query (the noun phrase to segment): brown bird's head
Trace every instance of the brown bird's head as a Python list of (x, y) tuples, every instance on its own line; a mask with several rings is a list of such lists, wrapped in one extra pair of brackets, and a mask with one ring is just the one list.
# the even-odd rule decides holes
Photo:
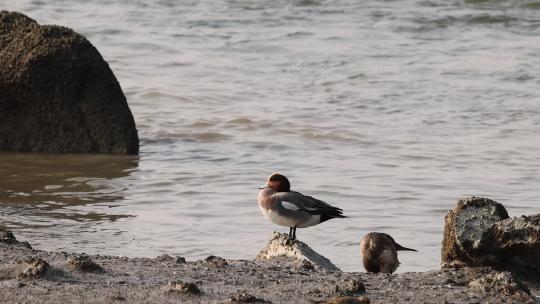
[(272, 188), (274, 191), (279, 192), (289, 192), (290, 190), (290, 183), (288, 179), (283, 175), (276, 173), (274, 173), (268, 177), (267, 182), (268, 187)]

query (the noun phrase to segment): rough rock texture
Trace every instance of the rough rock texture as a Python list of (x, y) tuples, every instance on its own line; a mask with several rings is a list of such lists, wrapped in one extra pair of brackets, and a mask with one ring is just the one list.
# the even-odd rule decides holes
[(336, 285), (336, 292), (340, 294), (348, 295), (352, 295), (366, 292), (366, 288), (361, 279), (357, 278), (347, 278), (347, 279), (340, 283), (341, 284)]
[(523, 283), (518, 280), (509, 272), (500, 272), (494, 271), (480, 277), (470, 282), (468, 286), (473, 292), (488, 293), (496, 293), (502, 296), (511, 297), (521, 302), (530, 303), (534, 303), (534, 299), (531, 295), (530, 291)]
[[(320, 268), (332, 271), (339, 271), (341, 270), (329, 260), (311, 249), (308, 245), (300, 241), (290, 239), (288, 235), (277, 232), (274, 232), (269, 241), (266, 247), (261, 250), (257, 255), (255, 259), (257, 261), (262, 261), (279, 258), (286, 258), (290, 264), (291, 263), (296, 264), (298, 268), (309, 268), (305, 266), (311, 264), (315, 266), (315, 268)], [(305, 261), (310, 262), (306, 265)]]
[(33, 20), (20, 13), (0, 11), (0, 151), (51, 152), (88, 152), (137, 154), (139, 141), (133, 117), (120, 86), (108, 65), (89, 41), (72, 30), (61, 26), (39, 25)]
[(502, 205), (488, 199), (475, 197), (459, 201), (455, 209), (449, 212), (445, 219), (445, 225), (441, 260), (442, 268), (466, 266), (492, 266), (499, 269), (511, 271), (535, 280), (540, 277), (540, 215), (509, 218), (507, 213)]
[(97, 272), (103, 272), (105, 271), (101, 266), (96, 263), (89, 257), (85, 255), (82, 255), (78, 256), (73, 256), (68, 259), (67, 263), (70, 268), (74, 270), (82, 271)]
[(538, 289), (540, 281), (522, 281), (515, 275), (510, 272), (497, 270), (492, 267), (464, 267), (456, 271), (446, 270), (443, 272), (448, 275), (445, 283), (449, 286), (466, 286), (468, 294), (473, 294), (481, 298), (487, 296), (496, 296), (496, 299), (489, 301), (486, 300), (478, 302), (485, 303), (536, 303), (535, 298), (540, 299), (536, 293), (534, 296), (529, 287)]
[(442, 248), (441, 264), (443, 268), (448, 267), (468, 265), (469, 266), (478, 266), (495, 264), (502, 258), (494, 248), (494, 244), (491, 235), (491, 228), (495, 223), (508, 218), (508, 214), (503, 205), (487, 198), (473, 197), (458, 201), (457, 206), (446, 215)]
[(201, 291), (196, 284), (190, 282), (174, 281), (170, 281), (163, 289), (167, 292), (176, 292), (189, 294), (193, 294), (197, 295), (201, 294)]
[(167, 254), (164, 254), (157, 257), (156, 260), (163, 262), (167, 262), (182, 263), (186, 263), (186, 259), (183, 257), (177, 256), (173, 257)]
[(17, 242), (17, 241), (15, 237), (11, 231), (3, 228), (0, 228), (0, 242), (7, 243), (9, 244)]
[(19, 271), (17, 276), (20, 278), (32, 278), (41, 277), (45, 276), (50, 269), (50, 265), (47, 262), (40, 258), (30, 258), (20, 263)]
[(528, 270), (533, 270), (540, 275), (540, 214), (532, 216), (524, 216), (507, 219), (494, 224), (491, 231), (493, 235), (494, 242), (500, 254), (504, 259), (505, 263), (517, 268), (524, 268)]
[(206, 257), (204, 261), (208, 264), (217, 267), (224, 267), (228, 265), (227, 261), (224, 259), (220, 257), (212, 255), (211, 255), (207, 257)]
[(226, 301), (229, 303), (272, 303), (270, 302), (260, 298), (258, 298), (250, 294), (245, 291), (239, 291), (235, 293)]
[(0, 241), (1, 243), (14, 244), (26, 247), (31, 249), (31, 245), (27, 242), (19, 242), (15, 237), (11, 231), (3, 228), (0, 228)]

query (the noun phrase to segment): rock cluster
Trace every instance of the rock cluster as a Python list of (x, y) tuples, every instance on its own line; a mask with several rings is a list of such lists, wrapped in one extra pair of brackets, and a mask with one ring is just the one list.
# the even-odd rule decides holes
[(508, 214), (503, 205), (487, 198), (473, 197), (458, 201), (457, 206), (446, 215), (441, 257), (442, 268), (465, 266), (494, 266), (499, 268), (508, 269), (522, 268), (526, 266), (540, 274), (540, 215), (509, 218)]
[(69, 28), (47, 25), (41, 26), (33, 20), (22, 14), (15, 12), (0, 11), (0, 151), (47, 152), (88, 152), (137, 154), (139, 146), (138, 136), (133, 117), (119, 84), (107, 63), (89, 41)]

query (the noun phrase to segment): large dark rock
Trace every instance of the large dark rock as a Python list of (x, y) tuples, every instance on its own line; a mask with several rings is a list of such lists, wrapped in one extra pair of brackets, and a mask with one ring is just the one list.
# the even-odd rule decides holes
[(57, 152), (85, 152), (137, 154), (139, 141), (133, 117), (120, 86), (108, 65), (89, 41), (72, 30), (64, 27), (47, 25), (41, 26), (21, 13), (0, 11), (0, 150), (10, 151)]
[(500, 269), (514, 271), (523, 275), (535, 277), (535, 281), (540, 274), (540, 215), (525, 216), (509, 218), (505, 209), (501, 204), (485, 198), (474, 197), (459, 201), (456, 207), (448, 213), (445, 219), (445, 223), (441, 262), (443, 268), (462, 266), (490, 266)]
[(501, 258), (500, 254), (495, 250), (493, 240), (492, 242), (491, 228), (495, 223), (508, 218), (508, 214), (503, 205), (487, 198), (475, 197), (459, 200), (457, 206), (446, 215), (442, 246), (441, 263), (443, 267), (459, 266), (461, 265), (474, 266), (491, 265), (497, 263)]
[(540, 273), (540, 214), (536, 215), (510, 218), (499, 222), (492, 226), (492, 231), (494, 243), (507, 263), (515, 267), (522, 268), (535, 271), (536, 273)]

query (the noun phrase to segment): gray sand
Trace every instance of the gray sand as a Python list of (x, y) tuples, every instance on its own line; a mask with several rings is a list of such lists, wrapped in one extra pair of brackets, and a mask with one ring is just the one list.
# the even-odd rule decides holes
[[(532, 303), (540, 296), (538, 283), (527, 283), (532, 295), (510, 288), (488, 288), (481, 290), (468, 287), (469, 282), (478, 277), (491, 273), (493, 269), (485, 268), (404, 273), (391, 275), (383, 274), (353, 273), (316, 269), (309, 263), (300, 263), (279, 258), (268, 262), (258, 262), (242, 260), (224, 260), (216, 256), (198, 261), (186, 261), (178, 257), (163, 256), (156, 258), (127, 258), (112, 256), (91, 256), (80, 258), (76, 255), (62, 252), (48, 252), (30, 249), (19, 243), (0, 243), (0, 303), (219, 303), (230, 302), (319, 303), (340, 295), (367, 296), (374, 303)], [(47, 268), (38, 258), (48, 263)], [(31, 268), (39, 264), (38, 269)]]

